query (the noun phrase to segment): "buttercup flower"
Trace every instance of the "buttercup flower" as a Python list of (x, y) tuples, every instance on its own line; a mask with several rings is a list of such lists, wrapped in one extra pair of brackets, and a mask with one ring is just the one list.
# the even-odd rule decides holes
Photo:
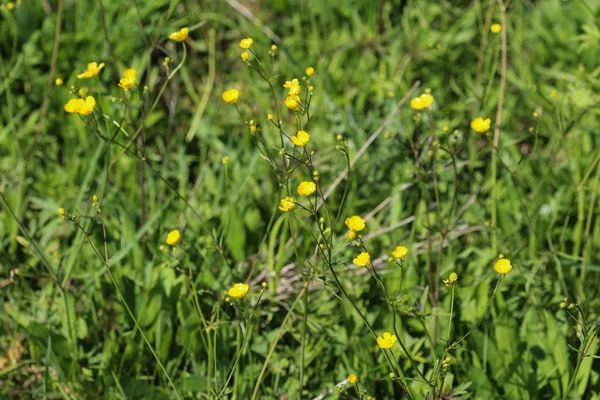
[(490, 29), (492, 33), (498, 33), (502, 30), (502, 26), (499, 24), (496, 23), (491, 25)]
[(295, 96), (301, 93), (301, 86), (297, 78), (295, 78), (291, 81), (286, 81), (283, 87), (288, 88), (289, 90), (288, 94), (291, 96)]
[(249, 285), (242, 283), (235, 283), (228, 291), (228, 295), (232, 297), (240, 299), (244, 297), (247, 293), (249, 289)]
[(166, 242), (167, 244), (172, 246), (176, 244), (181, 239), (181, 235), (179, 231), (178, 230), (174, 230), (170, 232), (169, 232), (167, 236)]
[(224, 92), (223, 92), (222, 96), (223, 100), (230, 104), (235, 104), (237, 101), (239, 97), (239, 91), (235, 89), (231, 89)]
[(370, 262), (371, 262), (370, 254), (367, 252), (361, 252), (357, 257), (353, 259), (353, 262), (356, 266), (361, 267), (367, 267)]
[(512, 269), (512, 265), (510, 260), (505, 258), (502, 258), (498, 260), (494, 266), (495, 271), (500, 274), (506, 274)]
[(293, 110), (297, 109), (300, 103), (300, 100), (298, 96), (288, 96), (284, 101), (284, 105), (288, 108)]
[(61, 78), (57, 78), (55, 81), (55, 85), (58, 86), (59, 86), (63, 85), (63, 80)]
[(292, 210), (295, 206), (295, 201), (293, 197), (287, 197), (285, 198), (280, 200), (280, 203), (279, 210), (283, 212), (288, 212)]
[(345, 225), (352, 231), (358, 232), (359, 231), (363, 230), (365, 227), (365, 221), (359, 216), (355, 215), (345, 219)]
[(91, 62), (93, 63), (88, 63), (87, 68), (87, 70), (82, 73), (77, 75), (77, 78), (82, 79), (91, 78), (99, 73), (102, 68), (103, 68), (105, 64), (103, 63), (98, 64), (97, 62)]
[(448, 287), (451, 287), (455, 285), (458, 279), (458, 275), (454, 272), (452, 272), (447, 280), (443, 280), (444, 284)]
[(418, 97), (416, 97), (412, 99), (410, 104), (411, 108), (418, 110), (420, 110), (428, 108), (434, 101), (434, 97), (429, 94), (423, 94)]
[(243, 61), (247, 61), (249, 58), (249, 53), (246, 51), (245, 51), (241, 53), (241, 57)]
[(314, 75), (315, 70), (314, 69), (313, 67), (307, 67), (305, 71), (306, 75), (310, 77), (310, 76)]
[(474, 119), (471, 123), (471, 128), (477, 132), (480, 133), (484, 133), (490, 129), (491, 122), (491, 118), (484, 119), (480, 117)]
[(377, 343), (381, 349), (388, 349), (392, 347), (395, 343), (397, 339), (397, 337), (388, 332), (384, 332), (383, 335), (378, 337), (377, 339)]
[(240, 47), (243, 49), (248, 49), (252, 46), (253, 42), (253, 39), (251, 38), (245, 38), (240, 41)]
[(120, 79), (120, 81), (118, 85), (122, 88), (127, 90), (134, 86), (136, 81), (136, 70), (134, 69), (126, 69), (124, 72), (124, 77)]
[(309, 141), (311, 136), (306, 131), (300, 130), (296, 135), (291, 137), (292, 142), (297, 146), (305, 146)]
[(58, 214), (62, 216), (64, 216), (66, 212), (64, 208), (60, 207), (59, 209), (58, 207)]
[(309, 196), (315, 192), (316, 190), (316, 184), (313, 182), (308, 181), (304, 181), (299, 184), (297, 190), (298, 193), (303, 196)]
[(356, 233), (357, 232), (350, 230), (347, 235), (349, 240), (354, 240), (356, 237)]
[(397, 246), (394, 251), (391, 252), (392, 256), (396, 257), (394, 258), (403, 259), (408, 253), (408, 249), (404, 246)]
[(185, 40), (188, 36), (189, 31), (188, 27), (184, 27), (178, 31), (174, 32), (169, 35), (169, 39), (173, 40), (177, 42), (181, 42)]
[(348, 379), (348, 382), (352, 384), (356, 384), (357, 380), (358, 382), (358, 377), (354, 374), (350, 374), (347, 379)]
[(70, 113), (74, 113), (82, 115), (90, 115), (94, 110), (96, 102), (93, 96), (89, 96), (84, 100), (79, 98), (77, 99), (71, 99), (64, 105), (64, 110)]

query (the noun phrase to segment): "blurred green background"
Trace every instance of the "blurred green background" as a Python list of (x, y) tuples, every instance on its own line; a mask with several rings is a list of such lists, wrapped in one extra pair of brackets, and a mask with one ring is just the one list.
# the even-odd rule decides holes
[[(250, 399), (262, 365), (289, 309), (293, 307), (260, 385), (260, 399), (357, 398), (354, 389), (342, 383), (351, 372), (359, 376), (359, 384), (375, 399), (398, 399), (399, 393), (388, 377), (389, 367), (363, 323), (340, 294), (321, 263), (300, 262), (316, 271), (309, 295), (303, 390), (298, 379), (304, 302), (295, 303), (304, 283), (292, 247), (282, 245), (289, 239), (288, 218), (276, 209), (283, 192), (276, 176), (260, 154), (236, 109), (221, 100), (222, 91), (234, 87), (241, 91), (238, 106), (245, 119), (256, 119), (274, 155), (280, 149), (278, 132), (266, 119), (274, 111), (268, 86), (240, 59), (239, 39), (252, 36), (256, 55), (268, 66), (270, 45), (277, 44), (274, 85), (281, 105), (284, 80), (302, 77), (309, 66), (316, 68), (309, 131), (321, 182), (326, 187), (346, 168), (335, 135), (344, 135), (353, 156), (417, 80), (415, 96), (430, 88), (437, 135), (442, 148), (455, 148), (454, 158), (438, 152), (440, 204), (422, 201), (424, 167), (416, 168), (413, 139), (428, 140), (430, 119), (404, 105), (354, 167), (341, 216), (368, 215), (367, 244), (390, 292), (398, 291), (398, 269), (385, 263), (390, 250), (401, 243), (410, 248), (399, 311), (401, 338), (427, 376), (443, 349), (451, 298), (443, 283), (436, 308), (428, 301), (428, 232), (427, 209), (440, 208), (453, 223), (441, 250), (440, 274), (459, 273), (452, 338), (468, 333), (489, 305), (481, 325), (455, 350), (445, 383), (444, 398), (560, 399), (573, 375), (582, 335), (573, 327), (598, 324), (600, 255), (598, 91), (600, 85), (598, 60), (600, 1), (511, 1), (506, 12), (508, 66), (499, 149), (497, 228), (491, 229), (491, 131), (482, 136), (469, 129), (471, 119), (481, 116), (494, 119), (499, 99), (501, 35), (489, 32), (489, 24), (501, 22), (500, 4), (495, 1), (339, 1), (48, 1), (12, 3), (1, 0), (0, 19), (0, 336), (0, 398), (172, 398), (173, 393), (106, 276), (103, 265), (81, 231), (56, 213), (59, 206), (76, 215), (98, 247), (103, 248), (103, 232), (91, 200), (94, 193), (101, 198), (111, 268), (124, 296), (184, 398), (215, 398), (207, 391), (208, 361), (190, 291), (188, 275), (161, 245), (170, 229), (182, 231), (182, 247), (192, 263), (204, 315), (219, 315), (211, 329), (216, 345), (212, 386), (221, 389), (240, 343), (240, 311), (222, 302), (224, 293), (234, 282), (250, 282), (249, 303), (255, 302), (262, 280), (270, 284), (254, 316), (258, 320), (225, 398)], [(142, 150), (150, 167), (95, 136), (86, 119), (65, 113), (62, 106), (83, 87), (98, 100), (97, 117), (106, 128), (123, 119), (130, 136), (166, 81), (156, 109), (145, 119)], [(391, 329), (391, 313), (380, 290), (370, 276), (350, 263), (357, 250), (345, 245), (346, 229), (339, 223), (336, 230), (336, 268), (350, 294), (378, 332)], [(569, 399), (600, 399), (599, 361), (589, 356), (582, 362)], [(511, 259), (515, 268), (508, 274), (493, 302), (488, 302), (497, 277), (493, 269), (492, 230), (498, 237), (498, 251)], [(127, 112), (117, 83), (125, 68), (138, 70), (138, 88), (132, 92), (131, 110)], [(182, 45), (168, 40), (168, 34), (184, 26), (190, 27), (185, 64), (169, 82), (166, 77), (183, 58)], [(83, 81), (76, 78), (93, 61), (107, 64), (97, 78)], [(315, 245), (307, 234), (296, 241), (300, 252), (311, 261)], [(565, 298), (581, 307), (574, 319), (558, 305)], [(409, 378), (417, 378), (402, 350), (394, 352)], [(428, 386), (409, 379), (414, 398), (425, 398)], [(333, 211), (340, 207), (342, 189), (328, 200)], [(436, 342), (430, 341), (433, 316), (438, 320)], [(170, 189), (176, 189), (199, 214), (200, 218)], [(311, 178), (299, 170), (293, 182)], [(597, 354), (597, 341), (592, 340), (589, 355)], [(435, 262), (441, 240), (433, 240)], [(119, 133), (117, 140), (124, 145), (129, 139)]]

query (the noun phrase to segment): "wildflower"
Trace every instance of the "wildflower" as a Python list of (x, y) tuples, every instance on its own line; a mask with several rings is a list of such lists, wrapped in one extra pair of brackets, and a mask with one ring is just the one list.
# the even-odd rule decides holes
[(189, 31), (188, 27), (184, 27), (178, 31), (174, 32), (169, 35), (169, 39), (170, 39), (177, 42), (181, 42), (185, 40), (188, 36)]
[(480, 117), (474, 119), (471, 123), (471, 128), (477, 132), (480, 133), (484, 133), (490, 129), (491, 121), (490, 117), (484, 120), (484, 119)]
[(9, 2), (7, 4), (7, 8), (10, 10), (12, 10), (16, 7), (15, 6), (14, 2)]
[(249, 57), (249, 53), (246, 51), (245, 51), (241, 53), (241, 57), (243, 61), (248, 61)]
[(537, 112), (534, 112), (533, 115), (534, 118), (537, 118), (541, 115)]
[(384, 332), (383, 335), (378, 337), (377, 339), (377, 343), (381, 349), (388, 349), (392, 347), (395, 343), (397, 339), (397, 337), (388, 332)]
[(309, 141), (311, 136), (305, 131), (303, 130), (299, 130), (296, 135), (291, 137), (292, 142), (297, 146), (305, 146)]
[(295, 110), (298, 108), (300, 101), (299, 97), (297, 96), (288, 96), (284, 101), (284, 105), (288, 108), (294, 110)]
[(348, 382), (352, 384), (356, 384), (358, 380), (358, 377), (354, 374), (350, 374), (347, 379), (348, 379)]
[(358, 232), (359, 231), (363, 230), (365, 227), (365, 221), (359, 216), (355, 215), (345, 219), (345, 225), (352, 231)]
[(230, 104), (235, 104), (237, 101), (239, 97), (239, 91), (235, 89), (231, 89), (224, 92), (223, 91), (222, 97), (224, 101)]
[(62, 216), (64, 216), (66, 212), (64, 208), (60, 207), (59, 209), (58, 207), (58, 214)]
[(136, 77), (136, 70), (134, 69), (126, 69), (124, 72), (124, 77), (120, 79), (120, 81), (118, 85), (122, 88), (126, 90), (129, 89), (135, 85)]
[(295, 78), (291, 81), (286, 81), (283, 87), (288, 88), (289, 90), (288, 94), (291, 96), (295, 96), (301, 93), (301, 86), (297, 78)]
[(244, 297), (247, 293), (249, 289), (249, 285), (242, 283), (235, 283), (228, 291), (228, 295), (232, 297), (240, 299)]
[(350, 240), (354, 240), (356, 237), (356, 232), (351, 230), (348, 233), (348, 239)]
[(502, 29), (502, 28), (501, 24), (496, 23), (491, 25), (490, 29), (492, 33), (499, 33)]
[(55, 81), (55, 85), (58, 86), (59, 86), (63, 85), (63, 80), (61, 78), (57, 78)]
[(356, 266), (361, 267), (367, 267), (370, 262), (371, 262), (370, 254), (367, 252), (361, 252), (357, 257), (353, 259), (353, 262)]
[(78, 80), (79, 79), (92, 78), (92, 77), (97, 75), (104, 66), (106, 64), (102, 63), (99, 64), (95, 62), (91, 62), (93, 63), (88, 63), (87, 68), (87, 70), (82, 73), (77, 75)]
[(314, 69), (313, 67), (307, 67), (305, 71), (306, 75), (310, 77), (310, 76), (314, 75), (315, 70)]
[(276, 44), (272, 44), (271, 47), (271, 51), (275, 52), (276, 50), (277, 52), (278, 46)]
[(316, 190), (316, 184), (313, 182), (308, 181), (304, 181), (299, 184), (297, 188), (297, 191), (300, 195), (305, 196), (309, 196), (315, 192)]
[(418, 97), (416, 97), (412, 99), (410, 104), (411, 108), (418, 110), (420, 110), (428, 108), (434, 101), (434, 97), (429, 94), (423, 94)]
[(243, 49), (249, 49), (253, 44), (253, 39), (251, 38), (245, 38), (240, 41), (240, 47)]
[(84, 100), (79, 98), (77, 99), (70, 99), (64, 107), (64, 110), (70, 113), (78, 114), (83, 115), (90, 115), (94, 110), (96, 102), (93, 96), (89, 96)]
[(168, 233), (166, 241), (167, 244), (172, 246), (179, 242), (180, 238), (181, 240), (181, 235), (179, 231), (177, 229)]
[(280, 200), (280, 203), (279, 210), (283, 212), (288, 212), (292, 210), (295, 206), (295, 201), (293, 197), (287, 197), (285, 198)]
[(392, 256), (396, 257), (394, 258), (403, 259), (408, 253), (408, 249), (404, 246), (397, 246), (394, 251), (391, 252)]
[(443, 281), (447, 287), (453, 287), (456, 283), (458, 279), (458, 275), (454, 272), (452, 272), (447, 280), (443, 280)]
[(226, 165), (228, 165), (230, 161), (230, 158), (228, 156), (224, 156), (222, 159), (222, 163)]
[(551, 97), (555, 98), (559, 95), (558, 94), (557, 90), (552, 90), (550, 94)]
[(274, 117), (275, 118), (273, 114), (269, 113), (267, 116), (268, 120), (270, 121), (274, 121)]
[(511, 262), (510, 260), (505, 258), (502, 258), (498, 260), (494, 266), (495, 271), (500, 274), (507, 274), (512, 268)]

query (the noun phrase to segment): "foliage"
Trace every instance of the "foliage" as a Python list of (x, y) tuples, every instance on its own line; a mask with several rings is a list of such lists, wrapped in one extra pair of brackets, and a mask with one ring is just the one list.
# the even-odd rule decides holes
[[(280, 1), (59, 1), (1, 3), (0, 8), (0, 289), (0, 398), (363, 398), (418, 398), (593, 399), (599, 397), (598, 328), (600, 256), (598, 96), (600, 81), (597, 60), (600, 1), (494, 1)], [(309, 112), (292, 112), (282, 105), (289, 92), (283, 84), (297, 77)], [(69, 114), (64, 108), (69, 99), (95, 97), (94, 113)], [(427, 92), (435, 98), (430, 108), (412, 110), (411, 99)], [(345, 218), (360, 215), (367, 223), (349, 239)], [(301, 181), (317, 182), (314, 197), (304, 198), (295, 191)], [(302, 128), (311, 135), (305, 147), (294, 146), (289, 138)], [(90, 79), (77, 79), (92, 61), (106, 65)], [(471, 120), (491, 118), (491, 129), (480, 134), (471, 128)], [(385, 331), (398, 337), (389, 351), (376, 346)], [(247, 63), (240, 58), (242, 38), (254, 38)], [(514, 268), (504, 275), (493, 269), (501, 254)], [(318, 212), (314, 207), (339, 176), (339, 183)], [(232, 87), (240, 91), (237, 101), (224, 102), (221, 94)], [(400, 244), (409, 248), (406, 257), (397, 260), (389, 254)], [(168, 35), (189, 26), (189, 36), (180, 43)], [(279, 210), (285, 197), (295, 197), (293, 211)], [(489, 31), (494, 22), (503, 25), (499, 33)], [(343, 173), (354, 159), (348, 178)], [(507, 62), (503, 68), (503, 37)]]

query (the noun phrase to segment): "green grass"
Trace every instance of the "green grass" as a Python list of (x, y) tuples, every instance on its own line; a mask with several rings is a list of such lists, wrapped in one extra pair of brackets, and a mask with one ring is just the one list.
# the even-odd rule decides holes
[[(90, 1), (21, 2), (12, 10), (1, 0), (0, 18), (0, 398), (213, 399), (355, 399), (359, 398), (600, 399), (598, 344), (600, 210), (599, 87), (598, 53), (600, 1), (510, 1), (502, 33), (491, 34), (489, 24), (502, 22), (501, 1), (242, 1)], [(266, 118), (276, 111), (268, 82), (241, 60), (240, 38), (253, 37), (252, 49), (265, 68), (276, 95), (284, 131), (291, 137), (300, 128), (295, 114), (281, 106), (287, 94), (284, 82), (298, 77), (306, 95), (305, 67), (315, 67), (310, 114), (300, 117), (311, 138), (304, 154), (284, 137), (288, 168), (282, 168), (280, 130)], [(292, 195), (304, 207), (310, 204), (296, 193), (296, 186), (318, 172), (318, 186), (325, 192), (358, 154), (348, 179), (342, 179), (315, 217), (297, 205), (293, 214), (278, 211), (280, 198)], [(98, 101), (91, 116), (68, 115), (62, 107), (83, 88)], [(344, 218), (354, 215), (364, 217), (367, 225), (360, 242), (348, 242)], [(126, 67), (137, 69), (137, 85), (126, 95), (117, 85)], [(430, 90), (435, 98), (430, 111), (411, 110), (410, 99)], [(385, 352), (377, 346), (375, 336), (396, 330), (399, 342)], [(244, 299), (228, 299), (227, 290), (238, 281), (251, 285)], [(76, 78), (93, 61), (106, 63), (99, 75), (84, 81)], [(513, 270), (501, 277), (492, 268), (501, 253), (512, 261)], [(476, 117), (491, 118), (492, 128), (483, 135), (472, 130), (469, 123)], [(397, 244), (409, 247), (409, 255), (399, 265), (387, 259)], [(237, 108), (222, 101), (221, 92), (233, 87), (240, 91)], [(354, 266), (351, 260), (367, 248), (373, 262), (367, 269)], [(185, 44), (170, 41), (167, 36), (185, 25), (191, 29)], [(183, 234), (174, 251), (164, 240), (174, 228)], [(500, 102), (501, 116), (497, 151), (493, 141)], [(459, 279), (453, 289), (442, 283), (454, 271)], [(506, 69), (502, 68), (502, 35), (506, 35)], [(261, 124), (258, 133), (249, 133), (250, 119)], [(349, 373), (359, 376), (357, 387), (346, 382)], [(278, 45), (272, 66), (269, 48)]]

